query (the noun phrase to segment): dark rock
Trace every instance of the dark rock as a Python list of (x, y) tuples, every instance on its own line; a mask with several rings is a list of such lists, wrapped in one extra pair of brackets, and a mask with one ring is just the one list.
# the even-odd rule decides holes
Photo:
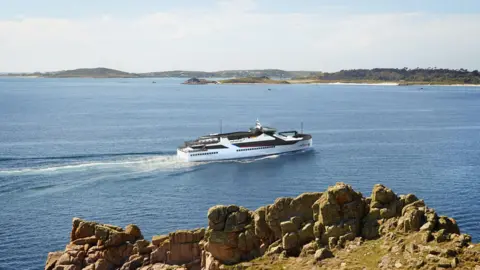
[(236, 207), (239, 210), (230, 212), (226, 219), (224, 229), (224, 231), (229, 232), (239, 232), (244, 230), (246, 225), (249, 224), (252, 219), (251, 216), (250, 212), (246, 208), (240, 207), (240, 208)]
[(121, 270), (135, 270), (141, 266), (142, 266), (143, 260), (144, 260), (143, 256), (137, 255), (132, 255), (126, 263), (124, 263), (120, 269)]
[(288, 233), (293, 233), (298, 231), (297, 226), (291, 221), (285, 221), (280, 223), (282, 234), (283, 235), (284, 235)]
[(265, 206), (263, 206), (259, 208), (254, 212), (254, 218), (255, 232), (256, 236), (262, 239), (268, 239), (269, 237), (272, 233), (266, 222), (265, 218), (266, 214), (266, 210), (267, 210)]
[(317, 210), (318, 214), (318, 208), (314, 205), (318, 199), (322, 196), (322, 193), (315, 192), (311, 193), (304, 193), (295, 198), (277, 198), (273, 204), (267, 206), (266, 210), (265, 221), (272, 233), (272, 237), (274, 240), (281, 239), (283, 235), (281, 229), (280, 223), (284, 221), (288, 221), (295, 216), (299, 217), (303, 222), (312, 221), (314, 216)]
[(383, 185), (379, 184), (376, 184), (373, 188), (371, 200), (372, 200), (372, 203), (377, 202), (378, 202), (385, 205), (385, 204), (389, 204), (394, 201), (396, 200), (396, 196), (391, 189), (388, 188)]
[(73, 241), (80, 238), (86, 238), (95, 235), (95, 228), (97, 223), (85, 221), (77, 218), (74, 218), (72, 222), (73, 224), (72, 230), (71, 241)]
[(435, 241), (436, 239), (437, 243), (439, 243), (444, 242), (448, 240), (448, 234), (447, 234), (445, 229), (442, 229), (438, 231), (439, 232), (434, 233)]
[(303, 246), (300, 255), (301, 257), (305, 257), (314, 255), (316, 251), (318, 248), (318, 246), (316, 242), (311, 242)]
[(451, 233), (460, 234), (460, 231), (456, 222), (453, 218), (449, 218), (445, 216), (440, 216), (438, 219), (438, 226), (437, 226), (439, 230), (445, 230), (446, 233)]
[(182, 83), (185, 84), (195, 85), (208, 84), (217, 84), (218, 82), (216, 81), (203, 79), (199, 79), (194, 77), (195, 78), (191, 78), (184, 82)]
[(297, 233), (288, 233), (284, 235), (282, 239), (282, 246), (284, 250), (289, 250), (294, 249), (298, 247), (299, 238)]
[(64, 254), (63, 253), (62, 251), (58, 251), (56, 252), (49, 252), (47, 258), (47, 260), (45, 266), (45, 270), (52, 270), (55, 266), (55, 265), (60, 257)]
[(225, 223), (228, 213), (227, 208), (228, 210), (228, 206), (217, 205), (217, 206), (212, 207), (208, 210), (208, 214), (207, 215), (209, 223), (208, 222), (209, 227), (213, 230), (221, 231), (224, 229)]
[(143, 239), (143, 236), (140, 229), (137, 225), (133, 224), (129, 224), (125, 229), (125, 233), (132, 236), (135, 239)]
[(311, 241), (315, 239), (314, 233), (313, 224), (314, 223), (310, 222), (306, 224), (305, 224), (302, 229), (298, 231), (299, 237), (299, 244), (302, 245)]
[(319, 240), (324, 244), (327, 244), (330, 237), (335, 237), (337, 238), (345, 234), (351, 233), (355, 236), (359, 235), (361, 231), (361, 221), (365, 213), (365, 203), (361, 194), (362, 193), (355, 192), (351, 186), (343, 183), (338, 183), (334, 186), (329, 187), (316, 203), (319, 208), (318, 221), (324, 225), (324, 232)]
[(425, 206), (423, 201), (417, 201), (404, 207), (402, 211), (402, 215), (398, 222), (397, 229), (403, 232), (410, 232), (419, 231), (422, 226), (426, 221), (425, 212), (423, 209)]
[(314, 257), (316, 261), (320, 261), (329, 258), (333, 258), (334, 256), (332, 252), (328, 249), (324, 248), (323, 248), (316, 250)]
[(435, 239), (433, 235), (430, 231), (426, 231), (421, 234), (421, 242), (423, 243), (427, 243)]
[(290, 218), (290, 220), (295, 226), (297, 230), (301, 229), (302, 227), (302, 225), (303, 221), (301, 217), (297, 216), (294, 216)]

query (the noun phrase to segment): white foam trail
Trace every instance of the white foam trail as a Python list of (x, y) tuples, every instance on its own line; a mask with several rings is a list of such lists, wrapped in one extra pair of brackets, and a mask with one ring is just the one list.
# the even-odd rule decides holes
[(77, 171), (81, 171), (99, 169), (116, 169), (120, 168), (138, 171), (147, 171), (177, 169), (201, 165), (202, 163), (191, 163), (183, 161), (175, 155), (171, 155), (167, 156), (161, 156), (142, 158), (125, 159), (116, 161), (103, 161), (87, 162), (54, 166), (47, 167), (27, 168), (7, 170), (0, 170), (0, 175), (4, 174), (8, 175), (23, 174), (58, 173)]
[(61, 165), (46, 167), (40, 167), (5, 170), (0, 170), (0, 175), (20, 175), (24, 174), (63, 173), (77, 171), (95, 170), (99, 169), (103, 170), (114, 169), (125, 169), (134, 171), (147, 172), (159, 170), (163, 171), (176, 170), (186, 168), (194, 167), (205, 164), (225, 162), (251, 163), (262, 160), (278, 158), (281, 155), (273, 155), (256, 158), (237, 160), (211, 161), (199, 162), (187, 162), (179, 158), (175, 155), (169, 155), (150, 157), (125, 159), (114, 161), (96, 161)]
[(191, 167), (201, 165), (206, 163), (204, 162), (187, 162), (179, 158), (175, 154), (170, 156), (162, 156), (151, 158), (146, 158), (141, 161), (134, 164), (134, 169), (144, 171), (167, 170), (165, 169), (172, 170)]

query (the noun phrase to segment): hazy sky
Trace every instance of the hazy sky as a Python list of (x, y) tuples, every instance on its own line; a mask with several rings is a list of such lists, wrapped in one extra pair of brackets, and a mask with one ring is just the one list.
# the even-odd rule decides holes
[(193, 70), (251, 69), (276, 68), (291, 70), (311, 70), (332, 71), (353, 68), (396, 67), (435, 67), (480, 69), (480, 0), (374, 0), (352, 1), (304, 0), (295, 1), (287, 0), (179, 0), (173, 1), (151, 0), (106, 0), (98, 1), (88, 0), (76, 1), (54, 0), (0, 0), (0, 72), (21, 72), (48, 71), (86, 67), (107, 67), (133, 72), (159, 71), (176, 69)]

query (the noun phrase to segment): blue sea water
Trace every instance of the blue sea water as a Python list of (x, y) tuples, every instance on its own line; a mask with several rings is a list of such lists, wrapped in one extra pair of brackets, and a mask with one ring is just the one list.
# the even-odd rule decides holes
[[(208, 207), (218, 204), (238, 204), (253, 210), (281, 196), (294, 196), (307, 191), (322, 191), (339, 180), (347, 183), (368, 196), (374, 184), (383, 183), (399, 194), (414, 193), (440, 214), (451, 216), (457, 220), (463, 232), (471, 234), (477, 243), (480, 238), (480, 87), (412, 86), (407, 87), (362, 85), (181, 85), (181, 79), (146, 79), (46, 79), (0, 78), (0, 269), (42, 269), (48, 252), (63, 249), (69, 238), (72, 217), (77, 217), (123, 226), (132, 223), (138, 224), (146, 238), (177, 229), (206, 226)], [(219, 121), (223, 120), (223, 131), (245, 130), (258, 118), (266, 125), (283, 130), (299, 129), (303, 120), (305, 132), (313, 135), (315, 148), (311, 152), (232, 162), (216, 162), (193, 164), (177, 161), (174, 150), (185, 140), (219, 131)]]

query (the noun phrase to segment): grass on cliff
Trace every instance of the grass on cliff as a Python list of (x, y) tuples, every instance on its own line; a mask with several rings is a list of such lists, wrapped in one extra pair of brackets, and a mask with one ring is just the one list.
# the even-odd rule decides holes
[[(429, 269), (437, 264), (428, 261), (427, 257), (428, 251), (422, 250), (421, 246), (426, 249), (435, 250), (440, 250), (455, 249), (455, 244), (449, 241), (440, 243), (433, 241), (426, 243), (422, 242), (421, 237), (419, 233), (407, 234), (398, 233), (396, 238), (391, 240), (387, 240), (383, 238), (365, 241), (359, 245), (355, 245), (342, 249), (332, 249), (335, 257), (316, 262), (313, 255), (306, 257), (293, 257), (283, 258), (278, 255), (264, 256), (248, 262), (226, 267), (226, 269), (245, 270), (252, 270), (256, 269), (269, 270), (273, 270), (296, 269), (300, 270), (323, 269), (379, 269), (379, 263), (385, 258), (390, 262), (402, 264), (394, 269), (411, 269), (413, 261), (423, 260), (424, 264), (422, 269)], [(480, 254), (480, 245), (475, 245), (463, 251), (469, 251), (455, 255), (459, 260), (459, 269), (473, 269), (480, 261), (478, 254)], [(409, 244), (416, 244), (418, 249), (413, 254), (406, 250)], [(452, 256), (447, 258), (452, 261)]]
[(231, 266), (227, 266), (226, 269), (237, 270), (278, 270), (293, 269), (298, 270), (325, 269), (376, 269), (378, 268), (378, 264), (382, 257), (389, 252), (382, 246), (383, 241), (381, 238), (376, 240), (365, 241), (362, 245), (355, 249), (348, 251), (341, 249), (340, 250), (334, 249), (333, 251), (336, 257), (317, 262), (315, 262), (313, 256), (303, 257), (293, 257), (283, 258), (277, 255), (260, 257), (252, 261)]

